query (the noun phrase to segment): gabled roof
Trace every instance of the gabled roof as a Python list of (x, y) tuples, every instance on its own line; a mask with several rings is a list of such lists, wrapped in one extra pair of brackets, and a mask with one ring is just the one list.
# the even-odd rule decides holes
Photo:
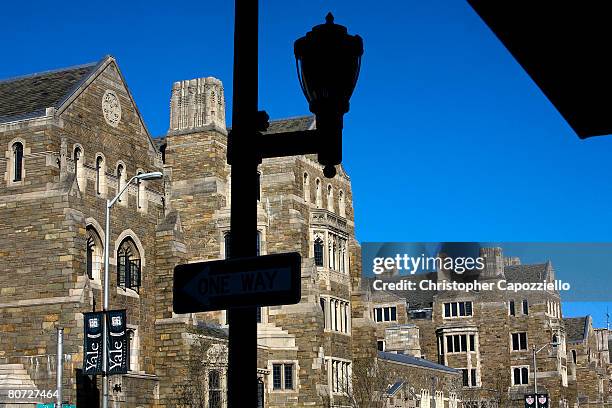
[(504, 274), (508, 282), (517, 283), (522, 283), (541, 282), (547, 278), (547, 263), (542, 264), (535, 264), (513, 265), (504, 267)]
[(424, 368), (438, 370), (453, 374), (458, 374), (460, 371), (456, 369), (443, 365), (432, 362), (428, 360), (407, 355), (403, 354), (399, 354), (379, 351), (378, 356), (380, 359), (416, 366)]
[(569, 318), (563, 318), (564, 324), (565, 324), (566, 336), (568, 342), (582, 342), (587, 338), (588, 334), (588, 325), (590, 316), (586, 315), (588, 316)]
[(59, 107), (64, 100), (95, 70), (99, 63), (95, 62), (61, 69), (0, 80), (0, 123), (44, 115), (47, 107)]
[(307, 116), (302, 116), (270, 121), (269, 128), (263, 133), (268, 134), (272, 134), (293, 131), (299, 131), (310, 130), (314, 128), (315, 124), (315, 117), (312, 115), (305, 115)]
[(107, 55), (97, 62), (24, 76), (0, 80), (0, 123), (44, 116), (47, 108), (56, 108), (59, 116), (110, 64), (114, 65), (136, 112), (139, 120), (149, 140), (152, 150), (157, 147), (151, 136), (120, 69), (112, 56)]

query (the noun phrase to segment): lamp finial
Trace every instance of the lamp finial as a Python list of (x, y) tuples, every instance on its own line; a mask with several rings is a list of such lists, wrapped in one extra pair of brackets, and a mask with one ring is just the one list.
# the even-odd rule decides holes
[(326, 20), (326, 24), (333, 24), (334, 22), (334, 17), (332, 13), (330, 12), (327, 13), (325, 20)]

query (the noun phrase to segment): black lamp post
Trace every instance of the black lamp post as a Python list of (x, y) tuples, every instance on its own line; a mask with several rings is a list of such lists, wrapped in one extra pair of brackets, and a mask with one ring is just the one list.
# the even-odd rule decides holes
[(357, 83), (363, 51), (363, 41), (359, 35), (352, 36), (347, 33), (346, 27), (335, 24), (333, 15), (329, 12), (326, 17), (326, 23), (314, 27), (311, 31), (295, 42), (294, 47), (298, 77), (304, 94), (309, 104), (310, 111), (315, 114), (317, 128), (325, 137), (325, 142), (330, 145), (319, 153), (318, 160), (324, 167), (324, 175), (329, 178), (334, 177), (335, 171), (334, 166), (340, 164), (342, 159), (342, 139), (343, 115), (349, 111), (349, 100)]
[[(258, 167), (263, 158), (267, 158), (311, 154), (318, 154), (318, 160), (324, 167), (324, 175), (330, 178), (336, 175), (335, 165), (341, 164), (342, 132), (342, 118), (349, 108), (349, 99), (354, 89), (358, 76), (363, 46), (361, 37), (348, 35), (346, 28), (333, 23), (333, 17), (329, 13), (325, 24), (314, 27), (312, 31), (294, 43), (300, 82), (310, 106), (310, 110), (316, 115), (317, 129), (313, 130), (268, 134), (261, 134), (268, 127), (268, 114), (258, 110), (258, 0), (235, 0), (234, 69), (234, 83), (232, 128), (228, 136), (228, 162), (231, 166), (232, 177), (230, 235), (232, 249), (230, 257), (235, 258), (256, 256), (256, 242), (253, 238), (257, 227)], [(252, 307), (234, 308), (229, 311), (228, 408), (247, 408), (256, 406), (258, 386), (256, 381), (257, 355), (256, 309)]]

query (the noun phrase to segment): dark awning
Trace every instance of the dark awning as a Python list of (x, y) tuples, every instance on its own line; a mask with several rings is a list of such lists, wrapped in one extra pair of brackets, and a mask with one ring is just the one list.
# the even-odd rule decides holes
[(606, 2), (531, 0), (468, 0), (469, 3), (526, 71), (574, 130), (580, 138), (612, 134), (612, 15), (608, 10)]

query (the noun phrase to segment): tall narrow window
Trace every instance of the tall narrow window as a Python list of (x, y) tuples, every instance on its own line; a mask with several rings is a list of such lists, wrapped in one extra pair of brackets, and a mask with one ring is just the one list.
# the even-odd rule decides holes
[(307, 204), (310, 200), (310, 186), (308, 173), (304, 173), (303, 178), (303, 183), (304, 199)]
[(81, 158), (82, 153), (81, 149), (77, 146), (74, 151), (74, 158), (73, 156), (75, 167), (75, 177), (77, 177), (77, 181), (80, 175), (82, 163), (81, 162), (82, 156)]
[(19, 142), (14, 143), (12, 148), (13, 152), (13, 182), (22, 181), (23, 157), (23, 144)]
[(261, 199), (261, 172), (258, 171), (256, 176), (257, 178), (257, 197), (257, 201), (260, 201)]
[(256, 254), (257, 256), (261, 255), (261, 232), (259, 231), (257, 231), (256, 244)]
[[(142, 197), (141, 191), (141, 187), (144, 187), (143, 181), (139, 179), (137, 179), (137, 201), (136, 199), (137, 204), (137, 208), (142, 208), (141, 203), (141, 195)], [(137, 171), (138, 176), (139, 175), (142, 174), (142, 171)]]
[(320, 179), (317, 178), (315, 182), (316, 194), (316, 207), (318, 208), (322, 208), (322, 201), (321, 184)]
[(86, 271), (89, 278), (89, 279), (93, 279), (93, 259), (94, 243), (89, 238), (87, 242), (86, 255)]
[(103, 167), (103, 158), (99, 155), (96, 159), (96, 191), (98, 195), (102, 194), (102, 187)]
[(526, 332), (520, 332), (516, 333), (512, 333), (512, 350), (515, 351), (523, 350), (527, 350), (527, 336)]
[[(124, 169), (123, 165), (119, 164), (117, 168), (117, 195), (121, 191), (123, 187)], [(118, 201), (120, 202), (122, 201), (122, 197), (119, 197)]]
[(510, 300), (509, 303), (509, 314), (510, 316), (514, 316), (516, 315), (515, 308), (515, 304), (514, 300)]
[(327, 329), (328, 327), (327, 317), (326, 312), (326, 299), (322, 297), (320, 299), (320, 305), (323, 315), (323, 321), (324, 329)]
[(339, 197), (338, 206), (339, 214), (341, 217), (345, 217), (346, 215), (345, 199), (343, 191), (339, 191)]
[(334, 211), (333, 198), (333, 189), (331, 185), (328, 185), (327, 190), (327, 209), (332, 212)]
[(222, 404), (222, 391), (220, 373), (218, 370), (210, 370), (208, 376), (208, 392), (209, 408), (221, 408)]
[(285, 364), (284, 367), (285, 370), (284, 375), (284, 388), (287, 389), (292, 389), (294, 388), (293, 383), (293, 365), (291, 364)]
[(92, 226), (87, 226), (86, 231), (87, 236), (86, 249), (86, 272), (89, 278), (99, 282), (101, 278), (102, 263), (103, 261), (103, 251), (101, 238)]
[(324, 264), (323, 257), (323, 242), (318, 236), (315, 240), (314, 245), (314, 253), (315, 265), (317, 266), (321, 266), (321, 268)]
[(522, 312), (524, 315), (528, 315), (529, 313), (529, 306), (527, 298), (522, 301)]

